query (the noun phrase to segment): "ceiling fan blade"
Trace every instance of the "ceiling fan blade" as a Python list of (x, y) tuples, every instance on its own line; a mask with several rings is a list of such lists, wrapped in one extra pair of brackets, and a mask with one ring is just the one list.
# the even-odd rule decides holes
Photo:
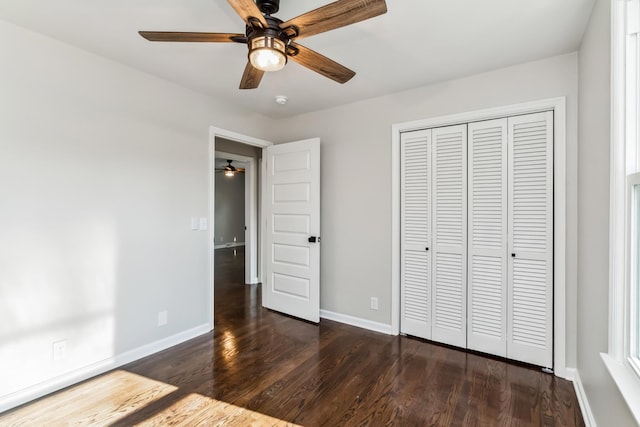
[(298, 44), (291, 42), (289, 45), (299, 52), (295, 55), (289, 56), (291, 60), (339, 83), (343, 84), (350, 80), (356, 73), (340, 64), (310, 49)]
[(262, 24), (263, 28), (267, 28), (268, 24), (266, 20), (260, 10), (257, 6), (254, 0), (227, 0), (228, 2), (238, 15), (249, 25), (251, 25), (251, 18), (255, 18)]
[(245, 68), (240, 85), (239, 89), (254, 89), (258, 87), (263, 76), (264, 72), (253, 67), (249, 61)]
[(311, 11), (285, 22), (280, 25), (281, 30), (294, 25), (298, 30), (298, 34), (297, 38), (301, 38), (328, 31), (359, 22), (386, 13), (387, 11), (385, 0), (339, 0)]
[(246, 43), (246, 38), (244, 34), (226, 33), (187, 32), (174, 32), (152, 31), (139, 31), (139, 34), (146, 39), (150, 41), (175, 42), (231, 42)]

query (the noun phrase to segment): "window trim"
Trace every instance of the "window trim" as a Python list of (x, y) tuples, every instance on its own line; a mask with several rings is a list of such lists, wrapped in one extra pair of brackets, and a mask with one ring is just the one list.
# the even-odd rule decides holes
[(640, 381), (640, 329), (639, 325), (640, 315), (640, 266), (638, 250), (640, 243), (640, 171), (627, 175), (627, 216), (627, 222), (629, 233), (627, 233), (627, 242), (626, 247), (628, 248), (627, 267), (627, 282), (626, 286), (628, 297), (628, 309), (629, 317), (627, 321), (629, 325), (624, 355), (637, 377)]
[[(637, 145), (636, 129), (639, 124), (637, 110), (633, 116), (635, 123), (628, 123), (629, 111), (627, 101), (627, 75), (626, 71), (627, 55), (627, 5), (629, 0), (613, 0), (611, 4), (611, 134), (610, 169), (610, 217), (609, 288), (610, 295), (609, 308), (609, 338), (608, 353), (600, 353), (604, 363), (626, 402), (636, 421), (640, 424), (640, 407), (636, 404), (640, 399), (640, 377), (629, 357), (630, 353), (631, 321), (630, 279), (629, 268), (630, 263), (629, 250), (631, 242), (629, 230), (631, 216), (629, 212), (630, 200), (630, 187), (628, 179), (629, 164), (630, 154), (637, 150), (630, 150), (627, 141), (629, 133), (633, 135)], [(634, 65), (637, 74), (637, 57)], [(635, 100), (629, 105), (638, 105)], [(637, 99), (637, 86), (634, 91)]]

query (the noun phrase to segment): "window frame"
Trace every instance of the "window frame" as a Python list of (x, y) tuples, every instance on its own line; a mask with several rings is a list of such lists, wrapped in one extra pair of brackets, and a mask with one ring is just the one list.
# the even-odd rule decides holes
[(637, 376), (640, 378), (640, 256), (639, 252), (640, 244), (640, 171), (627, 175), (628, 198), (627, 196), (627, 223), (629, 232), (627, 235), (628, 261), (627, 265), (628, 279), (627, 290), (628, 288), (628, 303), (629, 321), (627, 346), (625, 346), (625, 357)]
[(610, 182), (610, 245), (609, 274), (610, 299), (609, 310), (609, 352), (601, 354), (603, 361), (636, 420), (640, 424), (640, 408), (637, 404), (640, 399), (640, 357), (638, 345), (640, 328), (637, 323), (640, 313), (639, 289), (633, 286), (638, 277), (638, 267), (633, 267), (633, 262), (638, 263), (637, 248), (640, 239), (637, 227), (632, 222), (640, 213), (634, 206), (633, 188), (640, 183), (640, 146), (639, 139), (640, 119), (640, 0), (613, 0), (611, 4), (612, 25), (611, 30), (612, 55), (611, 68), (611, 131)]

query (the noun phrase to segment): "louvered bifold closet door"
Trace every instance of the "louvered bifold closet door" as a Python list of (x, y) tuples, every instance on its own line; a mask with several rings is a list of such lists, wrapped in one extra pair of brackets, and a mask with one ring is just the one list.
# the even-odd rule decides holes
[(467, 168), (466, 164), (467, 154), (467, 124), (432, 129), (433, 156), (432, 209), (433, 226), (432, 283), (432, 340), (466, 348), (467, 296), (466, 271), (467, 205)]
[(405, 133), (401, 135), (401, 280), (401, 332), (407, 334), (427, 339), (431, 339), (431, 260), (429, 248), (431, 237), (430, 217), (431, 213), (430, 193), (431, 155), (431, 129)]
[(553, 112), (546, 112), (508, 118), (509, 144), (509, 215), (508, 316), (507, 320), (508, 328), (507, 357), (513, 359), (545, 367), (552, 367), (553, 346), (552, 323), (553, 293)]
[(506, 357), (507, 317), (507, 118), (469, 124), (468, 163), (468, 202), (469, 206), (468, 245), (468, 317), (467, 348)]

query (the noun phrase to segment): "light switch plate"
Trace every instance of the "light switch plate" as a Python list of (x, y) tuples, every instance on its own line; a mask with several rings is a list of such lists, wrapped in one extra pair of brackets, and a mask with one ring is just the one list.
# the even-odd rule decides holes
[(208, 222), (207, 218), (200, 218), (199, 221), (199, 230), (207, 230), (208, 228)]
[(194, 217), (192, 217), (191, 220), (191, 230), (197, 230), (199, 229), (199, 225), (198, 218)]

